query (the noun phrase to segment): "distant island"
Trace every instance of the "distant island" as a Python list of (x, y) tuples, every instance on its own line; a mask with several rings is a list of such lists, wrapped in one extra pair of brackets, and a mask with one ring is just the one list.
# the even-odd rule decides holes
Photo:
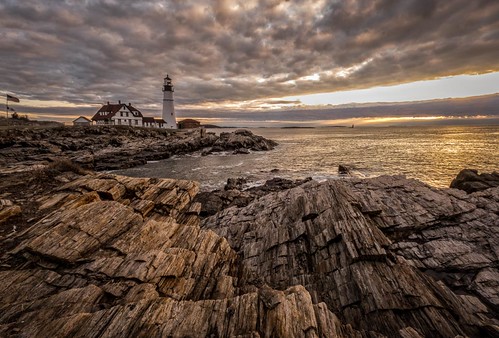
[(303, 126), (284, 126), (286, 127), (281, 127), (281, 129), (315, 129), (315, 127)]
[(201, 127), (212, 129), (235, 129), (240, 127), (230, 126), (221, 126), (210, 124), (204, 124), (206, 125), (201, 125)]

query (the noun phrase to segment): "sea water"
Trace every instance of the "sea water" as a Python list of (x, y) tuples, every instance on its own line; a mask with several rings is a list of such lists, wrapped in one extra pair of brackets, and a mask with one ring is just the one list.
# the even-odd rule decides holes
[[(466, 168), (473, 168), (483, 172), (499, 171), (499, 126), (454, 127), (374, 127), (334, 128), (330, 127), (307, 129), (256, 128), (250, 130), (254, 133), (276, 141), (280, 144), (272, 151), (233, 155), (229, 152), (204, 156), (198, 153), (173, 157), (165, 160), (152, 162), (142, 166), (115, 172), (136, 177), (154, 177), (184, 179), (200, 181), (204, 190), (221, 188), (229, 177), (245, 177), (253, 184), (258, 185), (273, 177), (296, 179), (311, 177), (317, 180), (332, 178), (342, 178), (338, 173), (338, 164), (350, 166), (355, 177), (370, 177), (387, 174), (392, 175), (401, 174), (411, 178), (415, 178), (437, 187), (447, 187), (460, 170)], [(231, 131), (226, 129), (215, 129), (207, 131), (217, 133)]]

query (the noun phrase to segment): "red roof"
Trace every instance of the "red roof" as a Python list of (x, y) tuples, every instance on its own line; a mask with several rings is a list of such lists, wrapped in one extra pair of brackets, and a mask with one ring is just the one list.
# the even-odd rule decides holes
[[(141, 117), (142, 117), (142, 115), (140, 111), (132, 106), (130, 105), (132, 104), (127, 105), (123, 103), (113, 104), (109, 104), (109, 103), (102, 106), (92, 118), (92, 120), (96, 121), (99, 120), (109, 120), (118, 112), (124, 107), (126, 107), (130, 112), (135, 113), (136, 116)], [(105, 113), (103, 114), (100, 113)]]

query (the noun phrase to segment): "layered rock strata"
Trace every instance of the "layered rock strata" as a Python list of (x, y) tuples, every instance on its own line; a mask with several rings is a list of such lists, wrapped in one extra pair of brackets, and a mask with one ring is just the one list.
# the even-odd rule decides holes
[(314, 303), (309, 293), (303, 286), (297, 285), (278, 291), (260, 283), (253, 284), (238, 256), (225, 239), (211, 231), (200, 229), (198, 216), (200, 205), (191, 201), (198, 190), (198, 183), (185, 181), (131, 178), (101, 174), (85, 176), (68, 183), (51, 193), (38, 197), (38, 208), (44, 215), (35, 225), (11, 236), (19, 244), (0, 259), (0, 336), (25, 337), (276, 337), (362, 336), (362, 333), (343, 323), (322, 303)]
[(498, 267), (499, 187), (472, 194), (453, 189), (434, 189), (418, 181), (386, 176), (368, 180), (352, 179), (319, 183), (313, 181), (258, 197), (241, 207), (233, 206), (201, 221), (198, 215), (202, 206), (193, 200), (200, 186), (195, 182), (165, 179), (132, 178), (106, 174), (88, 174), (69, 181), (55, 190), (39, 194), (36, 201), (37, 217), (32, 226), (3, 238), (16, 244), (0, 260), (0, 336), (25, 337), (65, 336), (70, 337), (332, 337), (493, 337), (498, 335)]
[(283, 290), (293, 285), (302, 285), (308, 290), (314, 303), (323, 303), (344, 322), (359, 330), (371, 330), (386, 336), (454, 337), (459, 335), (481, 337), (498, 335), (498, 307), (499, 189), (495, 188), (469, 195), (454, 189), (440, 190), (434, 189), (418, 181), (386, 176), (367, 180), (352, 179), (319, 183), (312, 181), (286, 191), (269, 194), (241, 208), (230, 207), (204, 220), (202, 226), (226, 238), (231, 246), (240, 256), (243, 264), (261, 282), (273, 288)]

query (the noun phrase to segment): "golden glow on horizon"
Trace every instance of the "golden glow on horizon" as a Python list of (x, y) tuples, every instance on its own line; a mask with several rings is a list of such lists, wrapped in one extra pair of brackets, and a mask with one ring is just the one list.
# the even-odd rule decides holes
[(450, 121), (473, 120), (483, 120), (497, 118), (494, 116), (478, 115), (480, 116), (435, 116), (413, 117), (391, 117), (369, 118), (355, 118), (328, 120), (295, 121), (291, 120), (276, 120), (270, 119), (257, 121), (244, 119), (232, 118), (203, 117), (187, 116), (177, 117), (177, 120), (180, 120), (189, 118), (198, 120), (203, 124), (211, 124), (223, 126), (237, 126), (260, 127), (302, 126), (316, 127), (339, 126), (343, 126), (348, 127), (352, 125), (361, 126), (386, 126), (399, 124), (416, 125), (423, 122), (442, 120)]
[[(446, 77), (434, 80), (422, 81), (385, 87), (375, 87), (368, 89), (284, 97), (274, 97), (240, 101), (232, 100), (214, 101), (186, 104), (177, 104), (178, 111), (198, 111), (205, 113), (207, 117), (214, 116), (228, 116), (232, 113), (254, 112), (259, 114), (259, 118), (249, 121), (239, 120), (237, 114), (229, 118), (221, 117), (219, 121), (228, 121), (231, 125), (249, 123), (253, 125), (263, 124), (262, 118), (266, 111), (272, 111), (287, 110), (297, 112), (301, 110), (328, 109), (362, 106), (364, 101), (368, 105), (374, 102), (383, 102), (387, 104), (396, 104), (400, 102), (413, 102), (407, 99), (417, 91), (417, 95), (425, 95), (427, 99), (437, 97), (452, 92), (455, 98), (467, 96), (493, 94), (498, 93), (496, 84), (499, 79), (499, 72), (476, 75), (462, 75)], [(79, 108), (88, 115), (93, 115), (101, 103), (74, 103), (64, 100), (31, 100), (14, 93), (22, 102), (10, 104), (20, 114), (28, 114), (29, 118), (69, 121), (80, 115), (61, 115), (36, 112), (36, 108), (43, 108), (46, 112), (50, 108), (68, 108), (68, 114), (71, 108)], [(307, 119), (305, 114), (303, 120), (286, 121), (285, 117), (278, 121), (271, 120), (277, 124), (308, 125), (366, 124), (370, 125), (407, 122), (437, 121), (444, 119), (452, 120), (459, 118), (450, 116), (394, 117), (387, 116), (379, 117), (352, 118), (319, 121)], [(267, 81), (279, 81), (284, 84), (286, 80), (278, 75), (267, 78), (255, 77), (251, 81), (263, 83)], [(144, 104), (139, 106), (150, 115), (152, 111), (161, 111), (160, 103)], [(372, 61), (370, 59), (343, 71), (356, 71)], [(309, 81), (314, 81), (329, 74), (316, 73), (304, 78)], [(386, 98), (399, 99), (398, 101)]]
[[(321, 127), (336, 126), (343, 126), (348, 127), (353, 124), (356, 126), (386, 126), (399, 124), (416, 125), (422, 122), (442, 120), (446, 120), (450, 122), (464, 120), (484, 120), (498, 118), (494, 116), (479, 115), (477, 116), (434, 116), (412, 117), (390, 117), (368, 118), (353, 118), (329, 120), (312, 120), (308, 121), (278, 120), (273, 119), (263, 120), (254, 120), (242, 119), (230, 117), (226, 118), (214, 117), (177, 116), (177, 121), (190, 118), (200, 121), (203, 124), (210, 124), (223, 126), (246, 127), (269, 127), (296, 126)], [(21, 115), (27, 114), (29, 119), (38, 120), (44, 120), (57, 121), (69, 124), (81, 115), (67, 115), (63, 116), (52, 114), (22, 113), (21, 111)], [(86, 117), (91, 119), (91, 115)]]
[(425, 121), (434, 120), (451, 119), (455, 117), (437, 116), (428, 116), (416, 117), (412, 116), (410, 117), (389, 117), (369, 118), (363, 119), (363, 123), (370, 124), (384, 123), (393, 122), (416, 121)]
[(21, 102), (16, 105), (21, 107), (26, 106), (26, 107), (49, 108), (86, 108), (84, 107), (93, 108), (99, 105), (97, 104), (83, 104), (73, 103), (68, 101), (48, 100), (34, 100), (26, 99), (19, 97)]

